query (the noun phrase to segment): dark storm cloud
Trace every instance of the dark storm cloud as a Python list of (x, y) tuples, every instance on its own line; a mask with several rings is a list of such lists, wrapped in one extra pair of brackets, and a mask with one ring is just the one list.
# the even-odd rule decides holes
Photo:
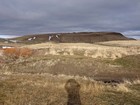
[(57, 32), (63, 32), (84, 31), (113, 31), (122, 32), (126, 34), (131, 33), (138, 33), (140, 29), (140, 23), (139, 25), (140, 17), (140, 12), (139, 14), (140, 6), (140, 1), (138, 0), (0, 0), (0, 34), (29, 34), (36, 33)]

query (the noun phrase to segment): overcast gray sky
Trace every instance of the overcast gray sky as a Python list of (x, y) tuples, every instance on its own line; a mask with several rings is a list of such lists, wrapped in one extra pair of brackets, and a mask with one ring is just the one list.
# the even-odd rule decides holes
[(60, 32), (68, 32), (89, 31), (110, 31), (121, 32), (127, 35), (140, 35), (140, 0), (0, 0), (0, 35), (17, 35), (34, 34), (39, 33)]

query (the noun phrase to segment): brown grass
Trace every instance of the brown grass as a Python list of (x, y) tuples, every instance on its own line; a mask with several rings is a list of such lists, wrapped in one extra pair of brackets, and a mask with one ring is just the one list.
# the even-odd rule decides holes
[[(98, 82), (88, 78), (84, 77), (73, 76), (61, 75), (40, 74), (27, 74), (29, 73), (22, 74), (18, 74), (4, 75), (0, 78), (4, 79), (0, 81), (0, 87), (1, 85), (0, 92), (0, 103), (4, 104), (5, 105), (52, 105), (66, 105), (67, 99), (67, 93), (65, 89), (65, 85), (68, 80), (70, 79), (74, 79), (79, 83), (81, 88), (79, 92), (82, 105), (103, 105), (120, 104), (122, 103), (127, 105), (127, 103), (132, 103), (129, 105), (136, 105), (140, 102), (139, 97), (139, 92), (132, 87), (130, 87), (135, 85), (132, 83), (130, 84), (124, 83), (116, 85), (105, 84), (101, 82)], [(120, 97), (122, 98), (120, 100), (119, 96)], [(139, 84), (136, 85), (139, 86)]]
[[(110, 59), (103, 60), (105, 59), (100, 59), (88, 57), (83, 56), (83, 52), (78, 51), (79, 49), (75, 51), (75, 50), (72, 51), (69, 49), (62, 50), (62, 52), (68, 52), (68, 54), (63, 55), (53, 55), (46, 53), (46, 50), (51, 50), (45, 48), (47, 44), (44, 44), (44, 49), (39, 50), (41, 46), (38, 48), (37, 54), (33, 52), (35, 51), (29, 48), (30, 51), (35, 54), (35, 56), (31, 56), (27, 48), (20, 48), (13, 49), (7, 52), (11, 55), (9, 56), (4, 55), (9, 59), (14, 56), (18, 55), (14, 61), (7, 63), (0, 63), (0, 105), (66, 105), (68, 99), (68, 95), (65, 89), (65, 85), (69, 79), (75, 79), (79, 83), (81, 88), (79, 92), (82, 105), (139, 105), (140, 101), (140, 82), (139, 59), (140, 55), (130, 56), (119, 58), (115, 60)], [(124, 80), (117, 83), (110, 82), (110, 80), (120, 80)], [(54, 44), (50, 44), (49, 48), (55, 49)], [(30, 55), (28, 56), (20, 56), (22, 55)], [(73, 53), (70, 56), (69, 52)], [(60, 48), (59, 44), (56, 45)], [(19, 50), (16, 51), (16, 49), (21, 49)], [(130, 61), (133, 60), (133, 62)], [(63, 46), (66, 47), (68, 46)]]
[(7, 48), (3, 50), (3, 52), (4, 56), (15, 59), (18, 59), (20, 57), (28, 57), (32, 55), (33, 54), (33, 50), (28, 48)]
[(83, 43), (56, 43), (58, 44), (54, 43), (44, 43), (31, 45), (27, 45), (24, 47), (35, 49), (43, 49), (44, 51), (45, 52), (41, 54), (61, 55), (74, 55), (83, 56), (81, 57), (85, 56), (93, 58), (104, 58), (102, 59), (106, 58), (115, 59), (130, 55), (133, 55), (140, 54), (140, 46), (137, 41), (133, 41), (132, 44), (133, 46), (128, 45), (130, 44), (126, 44), (126, 46), (123, 46), (124, 43), (129, 43), (129, 41), (124, 41), (126, 42), (120, 41), (117, 43), (122, 42), (120, 45), (114, 45), (115, 41), (113, 42), (107, 42), (110, 44), (102, 43), (91, 44)]

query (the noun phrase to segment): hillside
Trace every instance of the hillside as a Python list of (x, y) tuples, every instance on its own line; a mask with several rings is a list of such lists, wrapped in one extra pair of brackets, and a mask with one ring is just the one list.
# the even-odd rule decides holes
[(0, 37), (0, 42), (2, 42), (7, 41), (5, 39), (1, 38)]
[(17, 41), (29, 44), (39, 43), (46, 42), (54, 42), (69, 43), (90, 43), (99, 42), (106, 41), (121, 40), (129, 40), (127, 39), (131, 40), (120, 33), (114, 32), (80, 32), (78, 33), (61, 33), (47, 34), (43, 34), (29, 35), (16, 38), (12, 39), (13, 40), (19, 40)]

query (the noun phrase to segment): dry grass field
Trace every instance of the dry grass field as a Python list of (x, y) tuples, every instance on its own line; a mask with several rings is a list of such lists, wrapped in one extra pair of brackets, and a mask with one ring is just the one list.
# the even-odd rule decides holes
[(120, 58), (124, 56), (131, 55), (135, 55), (140, 54), (140, 41), (136, 41), (131, 40), (127, 41), (114, 41), (102, 42), (98, 42), (93, 44), (83, 43), (48, 43), (36, 44), (23, 46), (26, 47), (34, 49), (39, 49), (39, 50), (43, 49), (44, 53), (41, 54), (45, 55), (43, 54), (49, 55), (47, 54), (56, 55), (74, 55), (90, 57), (95, 58), (107, 58), (113, 59)]
[[(17, 51), (9, 49), (7, 51), (1, 50), (0, 63), (0, 105), (67, 105), (68, 100), (75, 101), (73, 98), (69, 97), (69, 92), (73, 92), (72, 96), (81, 101), (82, 105), (140, 105), (140, 41), (111, 41), (107, 42), (100, 42), (92, 44), (78, 43), (47, 43), (28, 45), (23, 45), (14, 49), (21, 49)], [(73, 79), (78, 84), (78, 89), (77, 91), (71, 86), (77, 86), (72, 83), (67, 86), (71, 87), (68, 91), (66, 88), (66, 84)], [(13, 55), (16, 53), (16, 56)]]

